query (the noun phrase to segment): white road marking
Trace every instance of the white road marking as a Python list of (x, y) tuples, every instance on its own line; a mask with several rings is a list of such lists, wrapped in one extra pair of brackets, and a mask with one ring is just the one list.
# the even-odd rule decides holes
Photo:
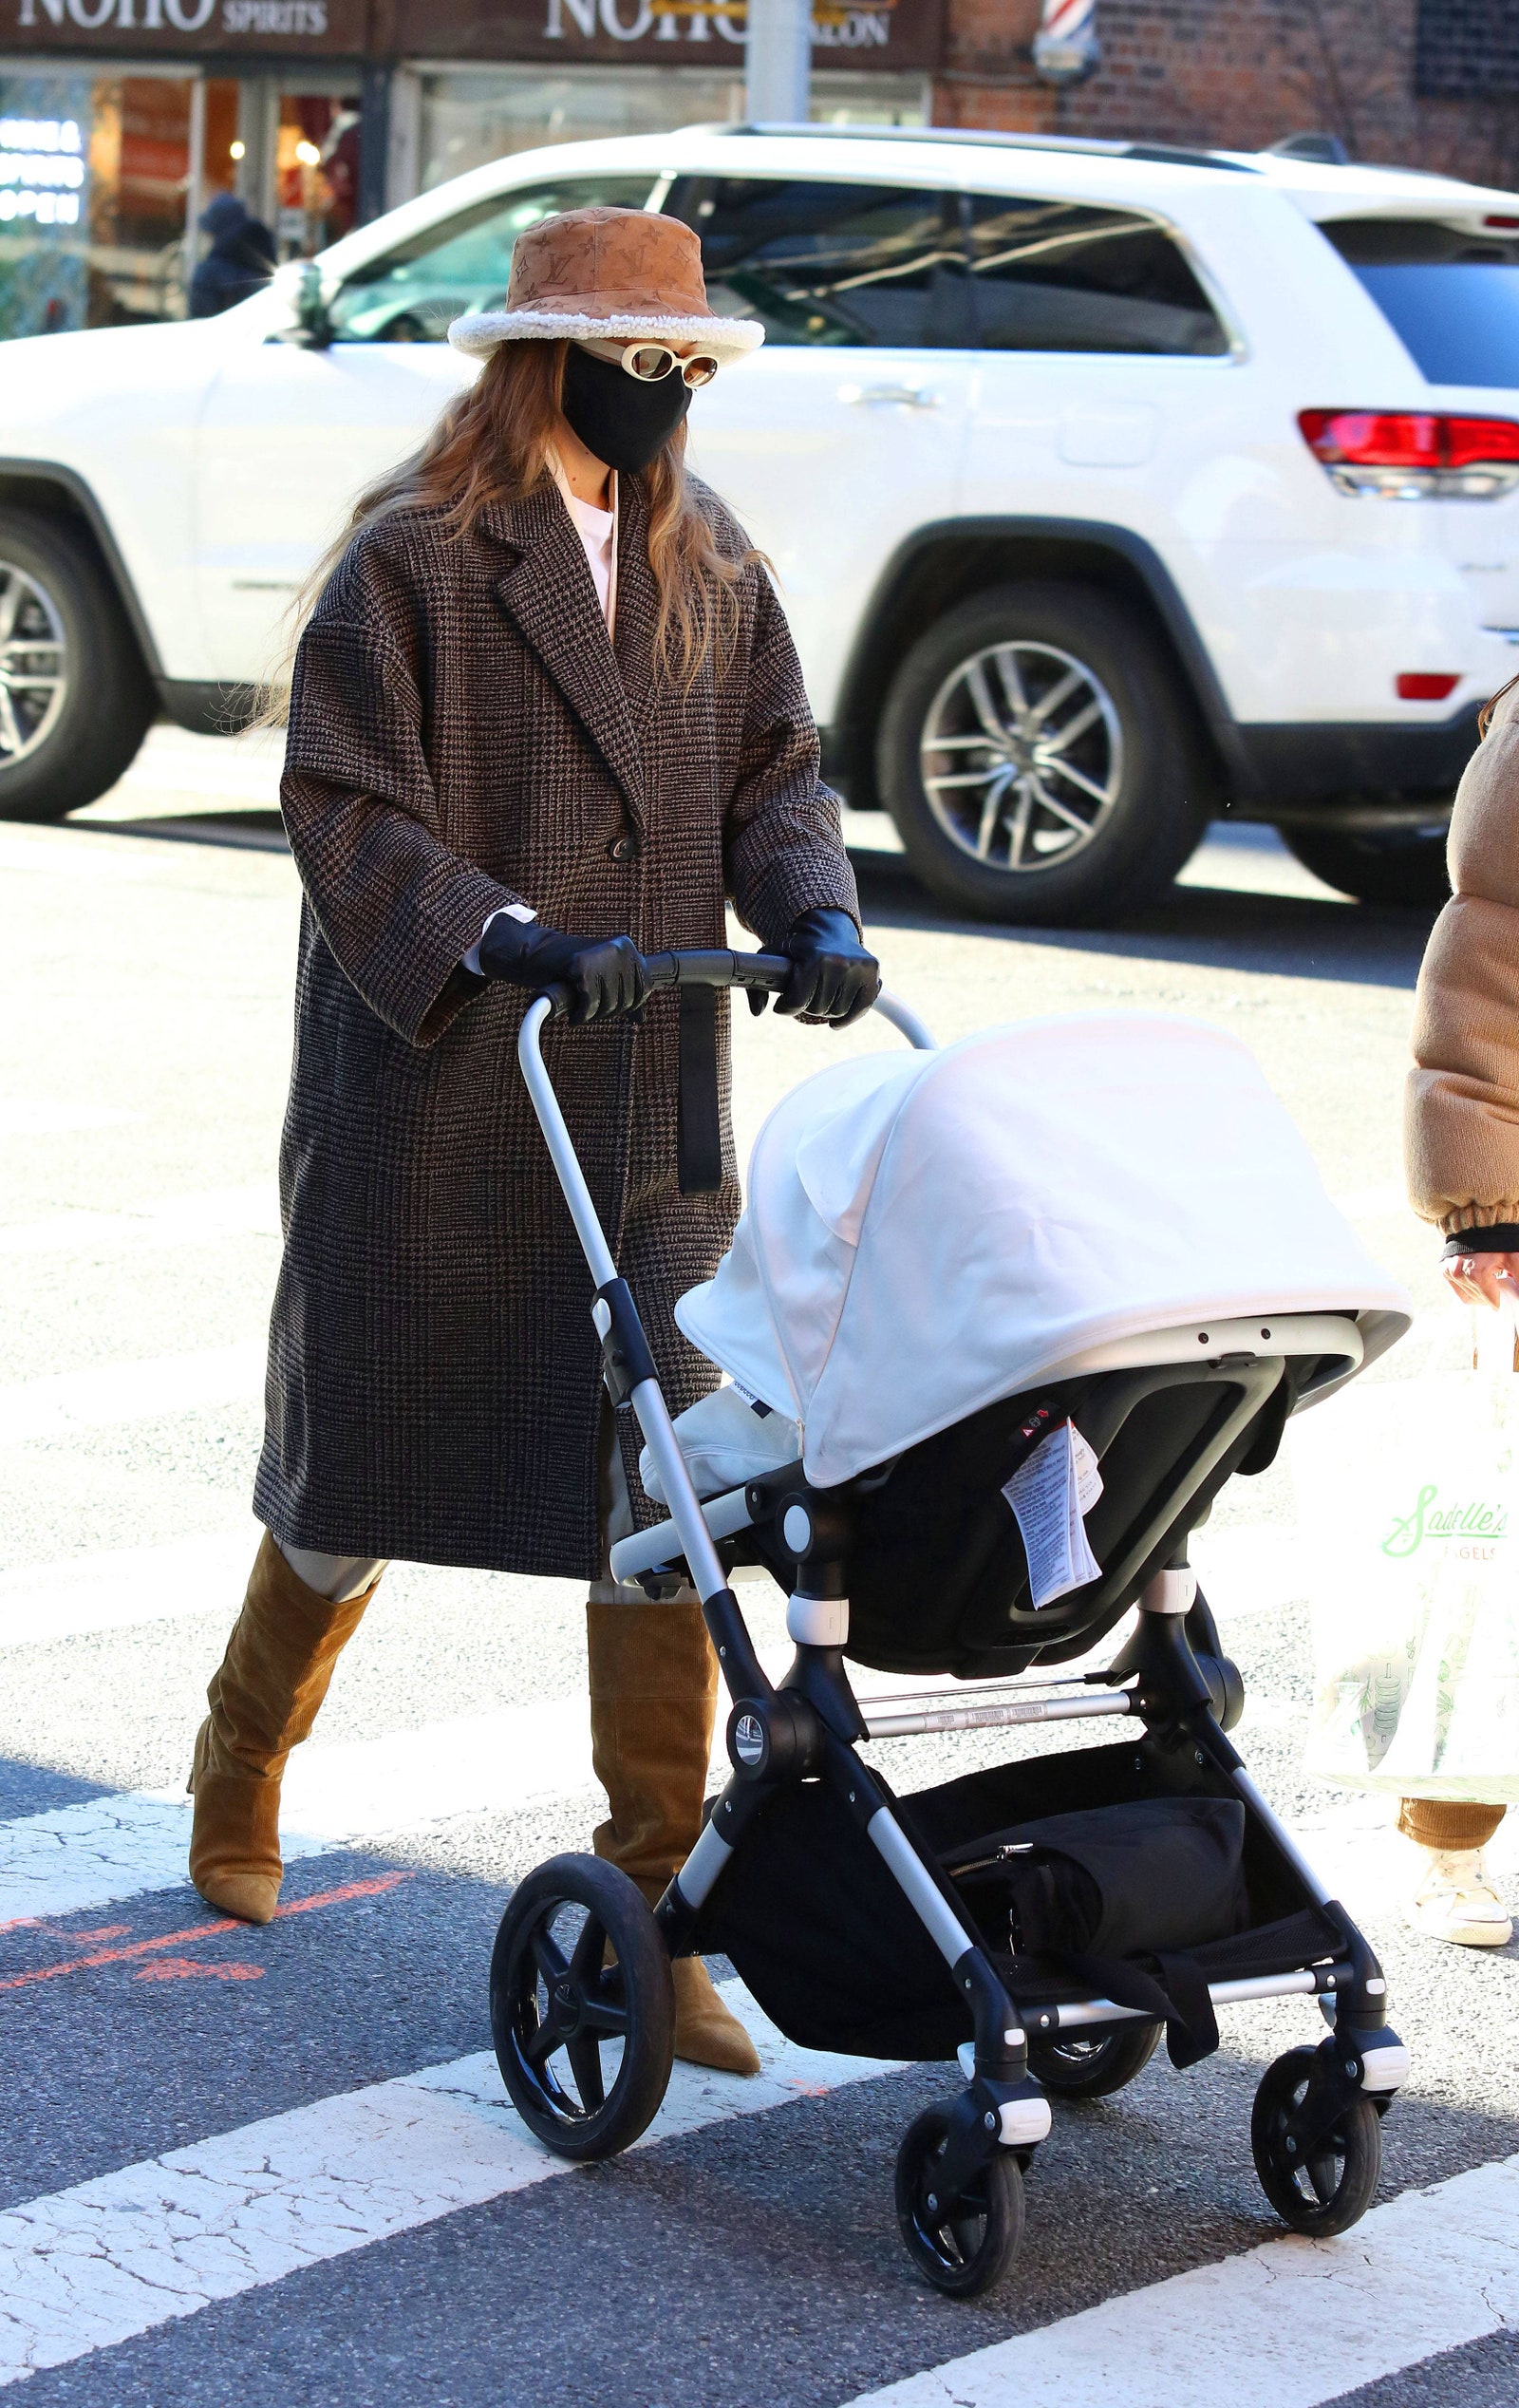
[(122, 1363), (45, 1377), (0, 1389), (0, 1448), (69, 1438), (80, 1431), (187, 1413), (234, 1402), (256, 1402), (262, 1393), (267, 1357), (263, 1339), (192, 1353)]
[(52, 1642), (91, 1632), (182, 1617), (223, 1606), (230, 1621), (263, 1533), (251, 1515), (237, 1529), (145, 1547), (106, 1551), (0, 1573), (0, 1650)]
[(188, 1806), (135, 1793), (113, 1795), (0, 1824), (0, 1928), (14, 1921), (63, 1916), (187, 1882)]
[(1303, 1597), (1306, 1572), (1301, 1535), (1295, 1522), (1231, 1523), (1216, 1529), (1208, 1524), (1193, 1533), (1189, 1545), (1189, 1559), (1196, 1571), (1210, 1608), (1221, 1617), (1262, 1612)]
[(140, 1121), (143, 1116), (124, 1109), (65, 1101), (16, 1098), (0, 1100), (0, 1138), (52, 1136), (121, 1126)]
[[(274, 2116), (29, 2203), (0, 2216), (0, 2386), (117, 2344), (168, 2322), (462, 2210), (575, 2171), (532, 2140), (507, 2101), (494, 2057), (483, 2053)], [(735, 1983), (724, 1993), (758, 2041), (764, 2069), (750, 2080), (677, 2064), (663, 2109), (640, 2147), (893, 2070), (883, 2062), (800, 2051), (782, 2040)]]
[[(304, 1747), (293, 1754), (282, 1787), (281, 1849), (287, 1863), (329, 1851), (414, 1835), (466, 1815), (516, 1811), (540, 1800), (573, 1797), (593, 1787), (586, 1702), (578, 1696), (478, 1716), (452, 1718), (373, 1740)], [(181, 1790), (121, 1793), (0, 1824), (0, 1922), (68, 1915), (186, 1883), (191, 1806)]]
[(0, 1224), (0, 1257), (158, 1251), (214, 1243), (231, 1236), (259, 1235), (279, 1237), (281, 1231), (277, 1185), (265, 1180), (247, 1185), (167, 1199), (135, 1210), (119, 1212), (66, 1211), (28, 1223)]
[(1233, 2408), (1308, 2408), (1512, 2324), (1519, 2317), (1519, 2156), (1401, 2195), (1373, 2211), (1345, 2237), (1322, 2244), (1286, 2237), (1213, 2267), (1201, 2267), (897, 2382), (851, 2402), (850, 2408), (1214, 2408), (1223, 2395)]

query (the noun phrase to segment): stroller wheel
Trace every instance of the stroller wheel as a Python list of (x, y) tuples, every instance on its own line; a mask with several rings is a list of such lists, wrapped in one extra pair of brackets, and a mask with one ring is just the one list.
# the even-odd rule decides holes
[(951, 2201), (939, 2197), (934, 2185), (935, 2167), (942, 2162), (949, 2123), (947, 2111), (932, 2108), (917, 2117), (903, 2137), (896, 2161), (895, 2191), (897, 2217), (905, 2243), (916, 2267), (935, 2288), (951, 2296), (969, 2297), (986, 2291), (1005, 2275), (1022, 2242), (1024, 2215), (1022, 2179), (1013, 2154), (999, 2148), (965, 2192)]
[(1064, 2039), (1028, 2045), (1029, 2070), (1047, 2093), (1074, 2099), (1091, 2099), (1110, 2096), (1133, 2081), (1148, 2063), (1158, 2043), (1163, 2027), (1160, 2023), (1129, 2021), (1106, 2033), (1086, 2038), (1075, 2033)]
[(670, 1963), (652, 1914), (635, 1884), (618, 1869), (588, 1855), (565, 1854), (538, 1867), (516, 1890), (498, 1928), (490, 1969), (490, 2007), (495, 2052), (510, 2097), (531, 2132), (558, 2155), (576, 2160), (601, 2160), (627, 2149), (644, 2132), (663, 2101), (673, 2060), (675, 2008)]
[(1349, 2101), (1328, 2132), (1301, 2157), (1289, 2145), (1288, 2120), (1304, 2097), (1319, 2052), (1305, 2045), (1285, 2053), (1267, 2069), (1258, 2088), (1251, 2117), (1251, 2148), (1259, 2178), (1270, 2204), (1295, 2232), (1318, 2239), (1342, 2234), (1361, 2218), (1376, 2195), (1380, 2173), (1380, 2122), (1372, 2100), (1362, 2098)]

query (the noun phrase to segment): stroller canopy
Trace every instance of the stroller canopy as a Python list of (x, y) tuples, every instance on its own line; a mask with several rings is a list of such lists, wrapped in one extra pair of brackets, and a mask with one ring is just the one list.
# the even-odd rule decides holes
[(806, 1475), (825, 1487), (849, 1478), (1041, 1378), (1089, 1347), (1210, 1317), (1356, 1309), (1368, 1357), (1382, 1351), (1408, 1326), (1408, 1298), (1368, 1254), (1325, 1193), (1304, 1143), (1247, 1047), (1217, 1029), (1183, 1018), (1134, 1014), (1049, 1019), (990, 1029), (938, 1052), (872, 1054), (824, 1069), (789, 1095), (762, 1126), (751, 1158), (747, 1204), (719, 1272), (679, 1301), (675, 1319), (694, 1345), (768, 1405), (802, 1423)]

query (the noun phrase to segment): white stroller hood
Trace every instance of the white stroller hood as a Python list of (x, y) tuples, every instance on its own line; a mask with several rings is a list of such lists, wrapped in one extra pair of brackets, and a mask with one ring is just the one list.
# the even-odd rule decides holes
[(788, 1096), (761, 1128), (751, 1158), (747, 1204), (717, 1275), (681, 1298), (675, 1319), (695, 1346), (770, 1406), (803, 1424), (805, 1472), (819, 1486), (843, 1481), (992, 1402), (1028, 1387), (1085, 1349), (1208, 1318), (1356, 1309), (1368, 1360), (1386, 1349), (1409, 1326), (1409, 1299), (1371, 1258), (1324, 1192), (1303, 1140), (1246, 1046), (1217, 1029), (1188, 1019), (1137, 1014), (1050, 1019), (990, 1029), (938, 1052), (872, 1055), (825, 1068)]

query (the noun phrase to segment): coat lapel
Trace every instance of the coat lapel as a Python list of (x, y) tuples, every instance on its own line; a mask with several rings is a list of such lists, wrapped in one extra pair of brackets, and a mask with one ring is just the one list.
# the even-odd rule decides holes
[[(636, 827), (643, 831), (645, 790), (643, 762), (627, 685), (599, 610), (582, 543), (555, 488), (547, 485), (509, 507), (485, 513), (480, 526), (516, 555), (496, 584), (499, 598), (597, 748), (622, 790)], [(622, 534), (617, 615), (619, 655), (624, 653), (624, 579), (628, 554), (642, 547), (642, 522), (636, 543), (628, 541), (633, 530), (625, 524)]]

